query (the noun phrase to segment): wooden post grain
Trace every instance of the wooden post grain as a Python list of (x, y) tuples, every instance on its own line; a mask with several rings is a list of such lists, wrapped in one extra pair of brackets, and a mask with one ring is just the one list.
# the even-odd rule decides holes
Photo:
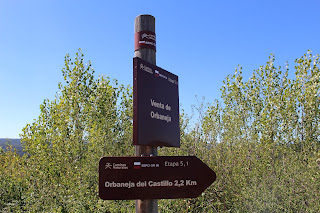
[[(153, 16), (149, 15), (140, 15), (135, 18), (135, 33), (137, 32), (144, 31), (148, 31), (155, 32), (155, 19)], [(157, 213), (158, 211), (158, 200), (136, 200), (136, 213)], [(156, 51), (153, 49), (137, 49), (139, 50), (135, 50), (135, 57), (138, 57), (155, 65), (156, 65)], [(136, 145), (135, 148), (135, 155), (138, 156), (157, 156), (157, 147), (148, 146)]]

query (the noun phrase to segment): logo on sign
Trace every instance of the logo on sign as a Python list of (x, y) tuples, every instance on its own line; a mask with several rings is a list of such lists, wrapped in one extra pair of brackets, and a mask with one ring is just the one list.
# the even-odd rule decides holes
[(155, 70), (155, 76), (158, 77), (159, 77), (159, 71), (157, 70)]
[(155, 35), (144, 33), (141, 35), (142, 40), (143, 39), (147, 38), (146, 39), (154, 40), (155, 42), (156, 38)]
[(144, 41), (139, 41), (139, 44), (142, 45), (149, 45), (156, 46), (154, 42)]
[(105, 165), (105, 169), (112, 169), (112, 164), (110, 163), (106, 163)]
[(134, 169), (140, 169), (141, 167), (141, 162), (134, 162)]
[(152, 68), (149, 67), (141, 63), (140, 65), (140, 69), (145, 71), (151, 74), (153, 74)]
[(155, 71), (155, 75), (156, 77), (160, 77), (166, 79), (168, 79), (168, 77), (160, 73), (160, 71), (156, 70)]
[(113, 164), (108, 162), (105, 164), (105, 168), (107, 171), (107, 169), (122, 170), (127, 170), (128, 168), (127, 164), (119, 163), (113, 163)]

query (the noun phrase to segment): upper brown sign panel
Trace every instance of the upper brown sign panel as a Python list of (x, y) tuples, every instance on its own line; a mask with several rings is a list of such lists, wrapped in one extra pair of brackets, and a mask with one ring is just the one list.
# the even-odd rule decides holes
[(163, 146), (180, 147), (179, 109), (178, 82), (178, 76), (175, 75), (163, 69), (145, 61), (139, 58), (134, 58), (133, 61), (133, 136), (133, 145)]

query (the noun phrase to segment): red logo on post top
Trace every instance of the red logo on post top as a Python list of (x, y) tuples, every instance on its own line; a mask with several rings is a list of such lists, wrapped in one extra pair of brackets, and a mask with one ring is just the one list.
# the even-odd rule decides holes
[(135, 33), (135, 50), (142, 49), (152, 49), (156, 50), (156, 36), (154, 32), (148, 31), (140, 31)]

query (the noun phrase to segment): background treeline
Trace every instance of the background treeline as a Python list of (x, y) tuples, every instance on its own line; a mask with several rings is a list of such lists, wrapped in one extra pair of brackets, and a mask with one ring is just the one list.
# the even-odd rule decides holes
[[(180, 116), (181, 140), (181, 148), (159, 148), (159, 155), (196, 155), (213, 169), (217, 174), (217, 179), (200, 197), (193, 199), (159, 200), (159, 211), (164, 212), (320, 212), (320, 107), (320, 84), (319, 55), (314, 56), (309, 52), (295, 61), (295, 74), (292, 79), (288, 77), (288, 66), (281, 68), (274, 65), (274, 56), (270, 56), (269, 60), (265, 65), (254, 71), (249, 80), (245, 81), (242, 74), (241, 67), (237, 67), (235, 74), (227, 77), (221, 90), (222, 94), (221, 99), (207, 105), (198, 104), (199, 118), (196, 124), (191, 125), (191, 118), (182, 112)], [(104, 76), (94, 79), (94, 71), (89, 62), (85, 64), (81, 50), (75, 56), (72, 60), (68, 54), (65, 58), (65, 66), (62, 71), (64, 82), (59, 84), (59, 90), (54, 101), (45, 100), (40, 106), (41, 110), (39, 117), (25, 127), (21, 136), (25, 154), (21, 156), (12, 149), (0, 150), (0, 212), (134, 212), (134, 201), (103, 201), (98, 196), (98, 161), (103, 156), (134, 156), (134, 148), (132, 142), (132, 88), (121, 85)]]
[(0, 148), (1, 146), (4, 150), (5, 149), (9, 146), (11, 146), (11, 148), (16, 149), (17, 152), (21, 155), (23, 155), (23, 147), (21, 145), (20, 139), (12, 139), (4, 138), (0, 138)]

